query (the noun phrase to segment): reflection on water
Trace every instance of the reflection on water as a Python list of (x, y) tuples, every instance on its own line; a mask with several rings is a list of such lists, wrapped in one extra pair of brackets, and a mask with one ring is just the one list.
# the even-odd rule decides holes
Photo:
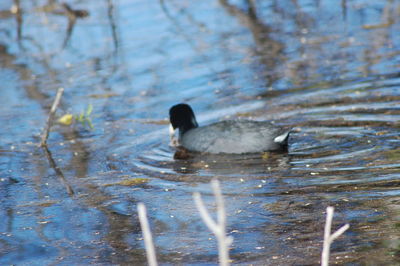
[[(105, 0), (62, 3), (58, 1), (5, 1), (0, 3), (0, 78), (2, 82), (0, 113), (0, 213), (4, 220), (0, 227), (0, 264), (145, 264), (145, 256), (136, 211), (136, 202), (144, 202), (148, 208), (160, 262), (174, 264), (209, 264), (217, 261), (217, 245), (201, 221), (192, 200), (192, 192), (200, 191), (209, 207), (214, 203), (208, 182), (215, 177), (221, 180), (227, 208), (229, 233), (234, 237), (231, 255), (235, 263), (262, 265), (319, 264), (325, 206), (336, 206), (335, 227), (350, 222), (351, 229), (333, 245), (332, 262), (340, 264), (395, 264), (399, 259), (400, 147), (399, 126), (400, 76), (398, 69), (400, 50), (398, 11), (400, 7), (397, 1), (275, 1), (150, 1)], [(197, 111), (200, 124), (231, 118), (271, 120), (280, 125), (294, 128), (288, 153), (269, 153), (238, 155), (216, 155), (192, 154), (178, 160), (168, 142), (167, 119), (169, 106), (184, 101), (189, 102)], [(78, 124), (70, 127), (54, 125), (50, 134), (48, 151), (38, 148), (39, 136), (58, 86), (66, 89), (58, 114), (79, 113), (91, 103), (94, 107), (92, 118), (95, 127), (92, 131)]]

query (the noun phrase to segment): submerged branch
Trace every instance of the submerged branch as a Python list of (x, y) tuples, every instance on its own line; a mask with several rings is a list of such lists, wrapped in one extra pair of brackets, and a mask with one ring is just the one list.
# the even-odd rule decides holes
[(114, 12), (115, 8), (113, 2), (113, 0), (107, 0), (107, 7), (108, 5), (107, 12), (108, 18), (110, 25), (115, 51), (116, 52), (118, 51), (119, 43), (117, 32), (117, 29), (114, 16)]
[(88, 16), (89, 15), (88, 11), (84, 10), (82, 10), (72, 9), (67, 3), (63, 3), (62, 6), (64, 9), (68, 19), (68, 24), (67, 29), (66, 36), (63, 43), (62, 48), (63, 50), (66, 47), (70, 39), (76, 22), (78, 18), (84, 18)]
[(72, 188), (68, 183), (63, 173), (59, 167), (57, 165), (54, 160), (50, 151), (47, 146), (46, 144), (43, 148), (50, 165), (54, 170), (57, 176), (58, 176), (65, 187), (67, 192), (70, 196), (74, 195), (74, 192)]
[(17, 41), (19, 46), (21, 45), (22, 31), (22, 25), (23, 21), (21, 5), (20, 4), (20, 0), (14, 0), (14, 4), (12, 10), (13, 13), (15, 13), (17, 25)]

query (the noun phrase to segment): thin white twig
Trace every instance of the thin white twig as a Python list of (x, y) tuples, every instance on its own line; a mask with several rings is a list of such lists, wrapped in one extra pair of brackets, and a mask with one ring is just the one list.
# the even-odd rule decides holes
[(194, 201), (197, 208), (200, 213), (200, 215), (207, 227), (215, 234), (219, 234), (218, 230), (218, 226), (210, 216), (206, 208), (199, 192), (194, 192), (193, 195)]
[(324, 231), (324, 238), (322, 255), (321, 260), (321, 265), (324, 266), (328, 266), (329, 262), (330, 248), (329, 236), (330, 238), (331, 227), (333, 215), (334, 208), (330, 206), (328, 206), (326, 210), (326, 221)]
[(329, 266), (330, 247), (331, 243), (342, 234), (350, 227), (349, 224), (344, 225), (332, 234), (331, 233), (331, 228), (333, 217), (334, 212), (334, 208), (330, 206), (328, 206), (326, 211), (327, 213), (326, 218), (326, 222), (324, 232), (324, 236), (323, 249), (321, 257), (321, 266)]
[(222, 227), (223, 225), (222, 232), (225, 232), (225, 226), (226, 220), (225, 222), (226, 217), (224, 204), (222, 195), (220, 185), (218, 180), (215, 179), (211, 181), (211, 185), (216, 199), (217, 209), (217, 220), (220, 227)]
[(332, 234), (330, 238), (331, 238), (332, 242), (341, 235), (350, 227), (349, 224), (346, 224), (340, 228), (335, 232)]
[(150, 229), (149, 223), (147, 217), (147, 213), (145, 205), (142, 203), (138, 203), (137, 207), (139, 218), (140, 223), (144, 239), (146, 252), (147, 259), (149, 266), (158, 266), (157, 262), (154, 244), (153, 245), (152, 235)]
[(49, 134), (52, 122), (54, 118), (55, 114), (56, 111), (61, 99), (61, 97), (65, 89), (60, 87), (57, 91), (57, 93), (48, 116), (45, 129), (42, 135), (41, 142), (40, 146), (45, 146), (47, 145), (47, 141)]
[(222, 266), (227, 266), (230, 264), (229, 253), (229, 245), (232, 243), (233, 239), (232, 237), (227, 237), (225, 232), (226, 224), (226, 216), (225, 212), (223, 199), (222, 194), (218, 180), (212, 180), (211, 184), (212, 186), (217, 205), (217, 223), (212, 219), (204, 204), (204, 202), (202, 201), (200, 193), (197, 192), (193, 194), (193, 196), (196, 206), (200, 213), (201, 217), (209, 229), (213, 232), (217, 239), (218, 244), (219, 258), (219, 264)]

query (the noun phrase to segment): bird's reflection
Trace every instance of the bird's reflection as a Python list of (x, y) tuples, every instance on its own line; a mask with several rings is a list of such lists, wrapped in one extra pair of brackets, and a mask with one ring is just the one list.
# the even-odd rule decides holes
[(183, 174), (192, 174), (218, 176), (251, 175), (264, 175), (272, 170), (287, 169), (290, 163), (290, 157), (288, 153), (283, 151), (277, 152), (269, 152), (245, 154), (212, 154), (191, 152), (183, 148), (179, 147), (174, 154), (174, 160), (172, 163), (172, 168), (176, 173)]

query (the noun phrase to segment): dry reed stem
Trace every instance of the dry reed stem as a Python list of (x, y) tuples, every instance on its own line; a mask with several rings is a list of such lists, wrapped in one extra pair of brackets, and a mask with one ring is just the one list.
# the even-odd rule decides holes
[(54, 118), (55, 114), (56, 111), (60, 102), (62, 95), (64, 91), (64, 88), (59, 88), (57, 91), (57, 93), (48, 116), (45, 129), (42, 135), (41, 140), (40, 146), (47, 146), (47, 141), (49, 134), (52, 122)]
[(334, 207), (328, 206), (327, 209), (326, 222), (325, 226), (324, 235), (323, 250), (321, 256), (321, 266), (328, 266), (329, 264), (330, 246), (332, 242), (342, 234), (349, 228), (349, 224), (344, 225), (332, 234), (331, 233), (331, 229), (334, 211)]
[(157, 262), (154, 244), (153, 243), (152, 236), (149, 224), (147, 217), (147, 213), (145, 205), (142, 203), (138, 203), (137, 208), (139, 216), (139, 219), (141, 227), (143, 234), (147, 259), (149, 266), (158, 266)]
[(196, 206), (200, 213), (200, 215), (206, 225), (215, 236), (216, 236), (218, 244), (219, 260), (219, 264), (222, 266), (227, 266), (230, 264), (229, 253), (229, 246), (233, 241), (232, 237), (226, 236), (225, 230), (226, 228), (226, 216), (223, 199), (220, 187), (219, 180), (212, 180), (211, 183), (215, 198), (216, 198), (217, 210), (217, 222), (214, 221), (207, 210), (199, 192), (192, 193)]

